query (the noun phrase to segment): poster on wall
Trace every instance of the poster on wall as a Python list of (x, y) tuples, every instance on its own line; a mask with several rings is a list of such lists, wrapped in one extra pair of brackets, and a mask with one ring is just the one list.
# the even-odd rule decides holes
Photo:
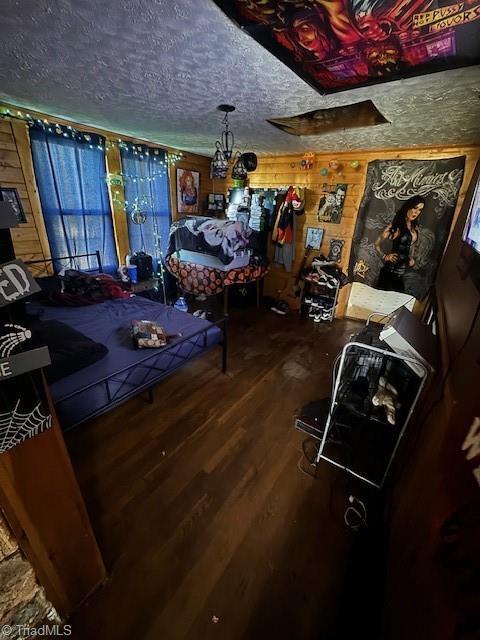
[(319, 222), (325, 222), (339, 224), (341, 221), (344, 203), (347, 191), (347, 184), (342, 183), (334, 185), (324, 184), (322, 188), (323, 193), (320, 199), (317, 217)]
[(218, 6), (258, 42), (322, 94), (474, 64), (480, 59), (480, 1), (455, 2), (441, 0), (214, 0)]
[(192, 170), (177, 168), (176, 172), (177, 192), (177, 209), (178, 213), (194, 214), (199, 212), (199, 193), (200, 173), (196, 171)]
[(324, 229), (320, 228), (312, 227), (307, 227), (307, 231), (305, 239), (305, 248), (308, 248), (316, 250), (320, 250), (323, 238), (324, 233)]
[(368, 164), (365, 190), (358, 214), (352, 245), (349, 268), (350, 279), (378, 289), (408, 294), (418, 299), (423, 298), (434, 284), (435, 275), (445, 247), (464, 174), (465, 156), (436, 160), (376, 160)]

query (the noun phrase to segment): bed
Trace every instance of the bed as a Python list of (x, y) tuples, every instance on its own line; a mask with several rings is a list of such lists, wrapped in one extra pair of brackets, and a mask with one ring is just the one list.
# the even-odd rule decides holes
[[(108, 354), (100, 360), (49, 385), (50, 390), (63, 431), (74, 428), (87, 420), (106, 412), (141, 392), (148, 391), (152, 401), (152, 387), (197, 356), (218, 345), (222, 346), (222, 372), (226, 370), (227, 345), (226, 321), (225, 317), (215, 323), (200, 319), (169, 306), (137, 296), (126, 299), (107, 300), (99, 304), (77, 307), (65, 307), (49, 306), (37, 300), (28, 304), (27, 312), (43, 321), (55, 320), (62, 322), (108, 348)], [(149, 320), (157, 322), (170, 334), (182, 334), (169, 340), (167, 346), (159, 349), (134, 349), (130, 332), (131, 320)]]

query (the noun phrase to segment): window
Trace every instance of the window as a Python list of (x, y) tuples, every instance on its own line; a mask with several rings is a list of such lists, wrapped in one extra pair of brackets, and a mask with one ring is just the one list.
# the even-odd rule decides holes
[[(66, 127), (55, 125), (51, 127), (32, 126), (30, 130), (30, 135), (33, 161), (52, 257), (59, 257), (100, 252), (104, 270), (113, 274), (118, 266), (106, 179), (104, 139), (94, 134), (79, 134)], [(75, 264), (76, 268), (87, 269), (96, 267), (96, 257), (79, 259)]]
[(153, 257), (154, 269), (157, 269), (159, 259), (166, 254), (171, 219), (170, 210), (169, 185), (166, 152), (162, 150), (150, 148), (140, 145), (128, 145), (121, 148), (121, 155), (130, 249), (132, 252), (144, 251)]

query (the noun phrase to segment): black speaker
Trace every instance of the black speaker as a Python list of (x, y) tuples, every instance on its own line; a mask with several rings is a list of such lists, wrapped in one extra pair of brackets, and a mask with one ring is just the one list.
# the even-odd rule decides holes
[(137, 252), (133, 254), (130, 260), (130, 263), (137, 266), (137, 278), (139, 282), (146, 280), (152, 277), (153, 273), (153, 262), (152, 257), (144, 252)]

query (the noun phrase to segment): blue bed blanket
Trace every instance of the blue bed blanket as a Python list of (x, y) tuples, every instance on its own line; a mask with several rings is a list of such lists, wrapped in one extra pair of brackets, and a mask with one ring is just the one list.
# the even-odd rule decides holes
[[(141, 388), (147, 388), (192, 357), (221, 342), (223, 333), (218, 326), (168, 306), (139, 297), (124, 300), (108, 300), (100, 304), (81, 307), (61, 307), (45, 306), (36, 302), (28, 303), (27, 312), (36, 315), (42, 320), (54, 320), (61, 321), (107, 347), (109, 352), (103, 359), (50, 385), (51, 394), (63, 429), (67, 429), (92, 416), (102, 412), (108, 406), (114, 406), (131, 396)], [(163, 327), (168, 334), (183, 334), (178, 338), (172, 338), (164, 349), (136, 349), (133, 345), (131, 334), (131, 320), (144, 320), (153, 321)]]

